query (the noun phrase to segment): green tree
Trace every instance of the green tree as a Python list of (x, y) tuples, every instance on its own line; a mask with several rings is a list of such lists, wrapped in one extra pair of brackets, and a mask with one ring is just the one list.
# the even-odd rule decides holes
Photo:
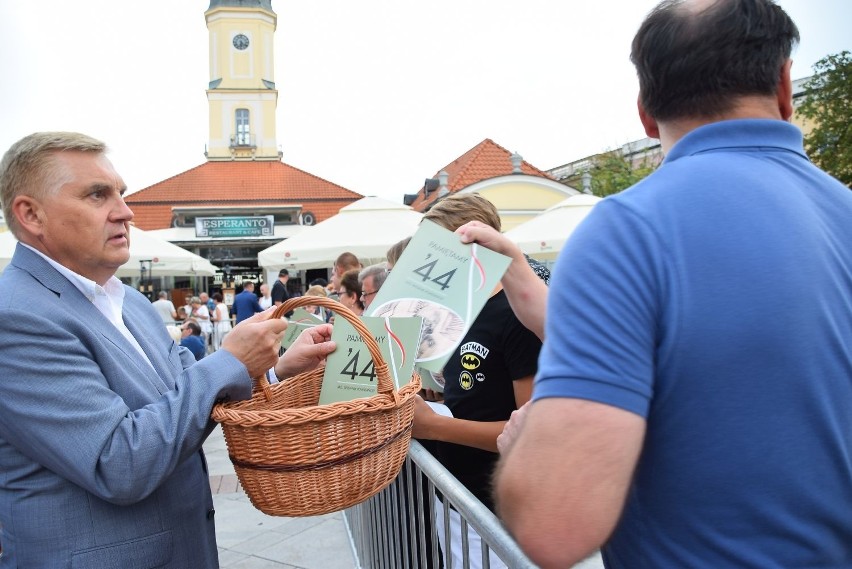
[(591, 178), (591, 190), (594, 195), (602, 197), (617, 193), (633, 185), (647, 176), (656, 169), (657, 164), (646, 158), (636, 160), (628, 156), (623, 155), (620, 150), (614, 150), (596, 156), (593, 160), (593, 164), (589, 171)]
[(805, 148), (812, 161), (821, 168), (852, 188), (852, 58), (849, 51), (844, 51), (838, 54), (829, 55), (819, 61), (813, 66), (815, 73), (803, 86), (805, 90), (804, 102), (796, 109), (796, 113), (805, 119), (805, 126), (813, 126), (812, 130), (804, 136)]

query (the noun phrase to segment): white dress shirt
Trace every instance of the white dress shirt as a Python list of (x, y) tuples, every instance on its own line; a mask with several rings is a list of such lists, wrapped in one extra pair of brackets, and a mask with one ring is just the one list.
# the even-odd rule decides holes
[(125, 292), (123, 283), (117, 277), (113, 276), (102, 287), (93, 281), (78, 274), (45, 255), (36, 249), (24, 243), (19, 243), (39, 255), (64, 276), (104, 315), (133, 346), (152, 368), (153, 366), (141, 346), (131, 333), (123, 321), (122, 314), (123, 303)]

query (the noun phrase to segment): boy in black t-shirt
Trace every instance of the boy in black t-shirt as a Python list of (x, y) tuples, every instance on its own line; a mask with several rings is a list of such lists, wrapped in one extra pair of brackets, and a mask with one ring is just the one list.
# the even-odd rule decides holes
[[(444, 402), (454, 416), (450, 417), (437, 414), (420, 398), (416, 401), (413, 432), (415, 438), (436, 440), (438, 458), (447, 469), (490, 509), (494, 509), (491, 493), (491, 478), (498, 458), (496, 440), (513, 411), (529, 401), (541, 343), (537, 336), (522, 325), (513, 312), (501, 285), (498, 285), (444, 368)], [(500, 218), (493, 204), (478, 194), (453, 194), (435, 204), (423, 217), (452, 231), (469, 221), (477, 220), (500, 231)], [(479, 549), (472, 546), (469, 561), (472, 567), (478, 567), (480, 560)], [(454, 566), (462, 566), (461, 548), (453, 546)], [(499, 561), (492, 555), (490, 567), (500, 567)], [(469, 532), (469, 539), (479, 537)]]

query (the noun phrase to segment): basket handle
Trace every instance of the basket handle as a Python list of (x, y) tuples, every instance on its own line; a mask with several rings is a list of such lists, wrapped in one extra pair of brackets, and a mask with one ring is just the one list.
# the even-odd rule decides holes
[[(382, 356), (377, 343), (371, 333), (356, 314), (339, 302), (324, 297), (312, 296), (301, 296), (286, 300), (273, 311), (270, 318), (280, 318), (293, 309), (305, 306), (319, 306), (332, 310), (335, 314), (343, 317), (354, 327), (366, 344), (374, 364), (374, 370), (378, 378), (376, 391), (380, 394), (388, 394), (392, 396), (396, 404), (399, 405), (399, 396), (394, 387), (389, 368)], [(271, 389), (266, 376), (263, 375), (255, 379), (255, 383), (263, 392), (268, 402), (272, 397)]]

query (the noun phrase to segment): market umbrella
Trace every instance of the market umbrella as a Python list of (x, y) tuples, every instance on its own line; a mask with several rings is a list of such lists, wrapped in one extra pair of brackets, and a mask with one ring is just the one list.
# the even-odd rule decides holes
[[(169, 242), (153, 236), (146, 232), (130, 225), (130, 260), (120, 267), (116, 273), (117, 277), (140, 277), (140, 261), (150, 261), (150, 266), (145, 267), (150, 269), (152, 277), (173, 276), (212, 276), (219, 270), (207, 260)], [(9, 230), (0, 234), (0, 272), (11, 262), (17, 241)]]
[(578, 194), (570, 197), (549, 208), (537, 216), (504, 233), (508, 238), (519, 246), (524, 253), (538, 260), (545, 261), (554, 261), (570, 235), (601, 198), (585, 194)]
[(340, 209), (339, 213), (315, 225), (304, 229), (296, 235), (259, 252), (257, 261), (267, 272), (275, 272), (283, 268), (301, 270), (331, 267), (340, 254), (347, 251), (356, 255), (365, 266), (385, 260), (387, 249), (399, 241), (414, 234), (422, 218), (422, 214), (405, 205), (374, 197), (366, 197)]

